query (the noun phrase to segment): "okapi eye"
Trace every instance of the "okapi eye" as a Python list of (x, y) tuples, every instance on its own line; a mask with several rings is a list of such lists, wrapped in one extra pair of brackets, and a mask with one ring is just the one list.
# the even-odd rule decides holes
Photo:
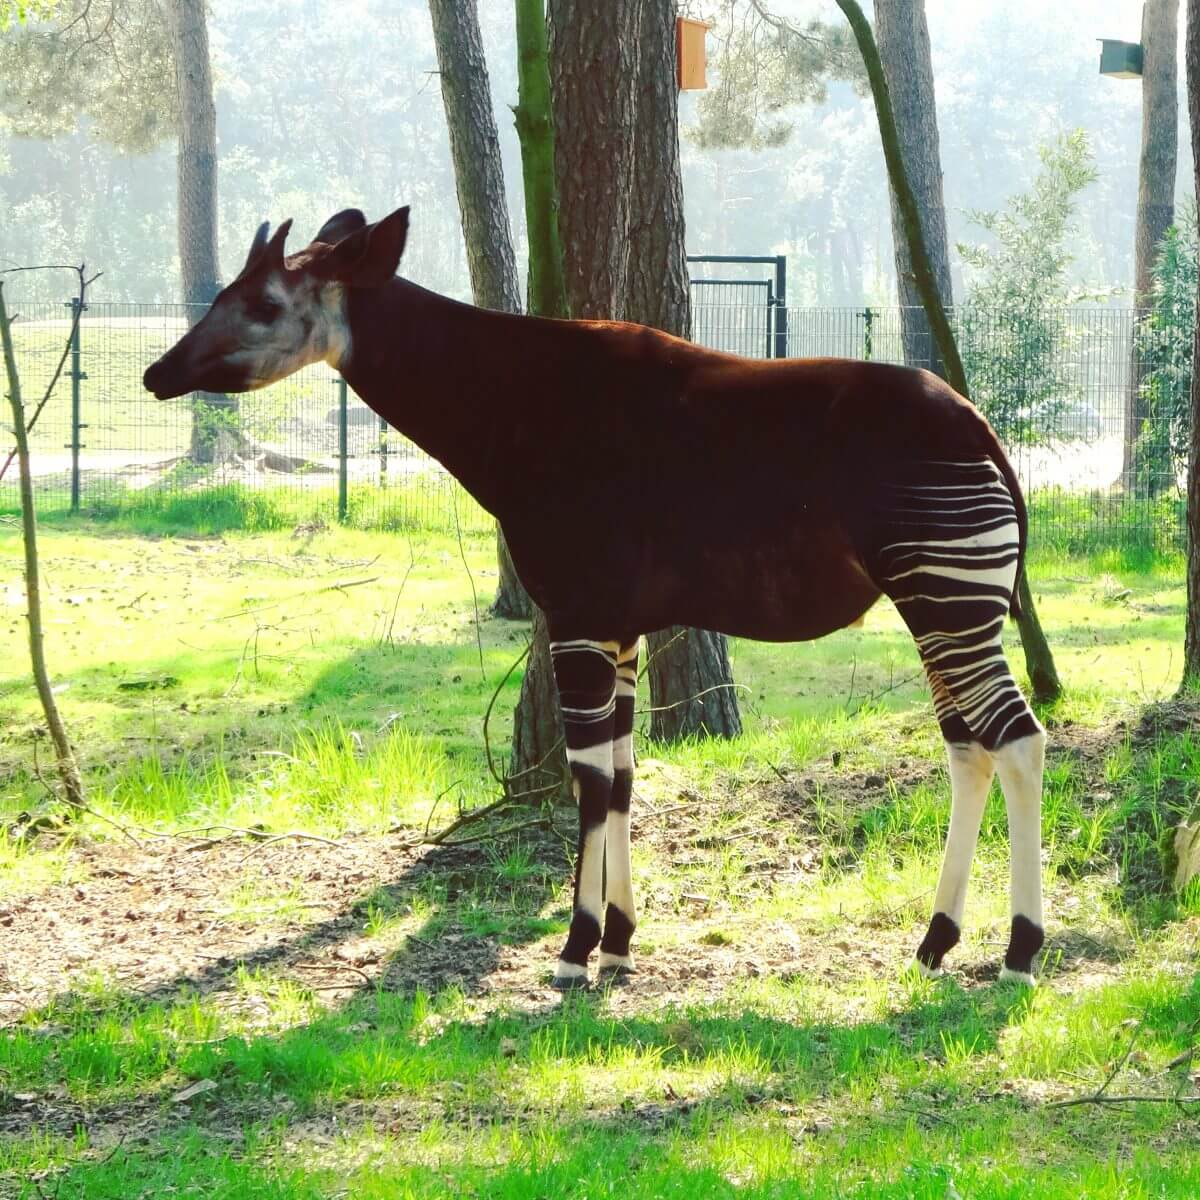
[(282, 313), (282, 306), (274, 301), (263, 298), (251, 302), (247, 307), (246, 314), (249, 320), (262, 324), (270, 324)]

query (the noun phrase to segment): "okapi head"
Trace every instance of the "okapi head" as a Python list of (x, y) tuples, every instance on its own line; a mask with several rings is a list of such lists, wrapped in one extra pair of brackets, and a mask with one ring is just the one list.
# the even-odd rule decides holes
[(304, 250), (285, 258), (284, 246), (292, 221), (287, 219), (270, 237), (267, 222), (258, 229), (242, 272), (218, 295), (203, 318), (144, 373), (143, 385), (159, 399), (169, 399), (194, 391), (243, 392), (267, 386), (312, 363), (323, 360), (338, 368), (349, 350), (350, 338), (345, 309), (346, 288), (378, 288), (395, 276), (406, 242), (409, 208), (404, 207), (371, 225), (358, 209), (346, 209), (331, 217)]

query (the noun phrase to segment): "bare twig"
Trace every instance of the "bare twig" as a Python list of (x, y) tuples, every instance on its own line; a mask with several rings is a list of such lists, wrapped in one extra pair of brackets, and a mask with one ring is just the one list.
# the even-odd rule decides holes
[(636, 710), (638, 715), (666, 711), (684, 705), (689, 704), (710, 693), (718, 690), (731, 689), (746, 691), (752, 690), (746, 685), (731, 683), (722, 683), (705, 689), (691, 696), (668, 705), (648, 707)]

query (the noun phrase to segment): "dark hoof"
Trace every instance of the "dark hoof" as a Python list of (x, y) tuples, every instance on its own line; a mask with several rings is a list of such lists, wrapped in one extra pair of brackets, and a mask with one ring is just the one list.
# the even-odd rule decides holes
[(587, 990), (589, 986), (589, 976), (585, 973), (580, 975), (556, 976), (551, 980), (551, 986), (556, 990), (566, 993)]

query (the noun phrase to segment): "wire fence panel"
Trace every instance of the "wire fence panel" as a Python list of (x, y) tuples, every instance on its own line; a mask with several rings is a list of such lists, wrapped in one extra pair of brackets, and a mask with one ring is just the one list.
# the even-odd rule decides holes
[[(487, 531), (493, 522), (439, 464), (382, 421), (324, 365), (312, 366), (271, 388), (235, 397), (157, 401), (141, 387), (142, 373), (187, 329), (189, 312), (183, 305), (92, 303), (81, 316), (76, 349), (30, 437), (36, 490), (43, 509), (120, 510), (182, 497), (235, 497), (269, 524), (341, 519), (369, 527)], [(962, 308), (951, 313), (976, 402), (997, 429), (1026, 490), (1034, 538), (1069, 551), (1114, 544), (1178, 550), (1185, 539), (1184, 462), (1188, 437), (1191, 330), (1150, 331), (1128, 309), (1084, 308), (1008, 313)], [(900, 308), (779, 308), (770, 281), (708, 279), (693, 281), (693, 333), (699, 344), (752, 357), (816, 355), (904, 363), (906, 316)], [(71, 302), (18, 304), (14, 336), (27, 410), (33, 413), (63, 355), (72, 320)], [(15, 463), (0, 482), (0, 511), (18, 507)], [(912, 365), (927, 365), (928, 340), (908, 322)]]

